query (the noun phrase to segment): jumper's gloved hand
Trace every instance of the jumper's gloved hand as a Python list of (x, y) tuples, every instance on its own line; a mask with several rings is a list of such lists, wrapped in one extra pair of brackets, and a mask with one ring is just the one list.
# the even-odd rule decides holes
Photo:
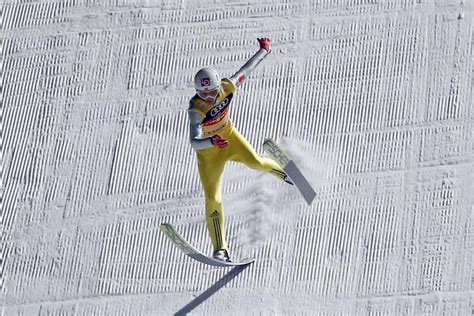
[(228, 141), (223, 138), (219, 135), (216, 135), (211, 138), (211, 142), (214, 146), (219, 148), (222, 149), (228, 146)]
[(271, 51), (270, 44), (271, 40), (270, 38), (257, 38), (258, 41), (260, 45), (261, 50), (262, 48), (265, 49), (269, 54)]

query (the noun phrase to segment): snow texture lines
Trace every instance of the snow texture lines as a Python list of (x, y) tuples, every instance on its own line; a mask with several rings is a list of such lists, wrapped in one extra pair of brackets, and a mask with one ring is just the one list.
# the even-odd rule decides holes
[[(4, 6), (2, 113), (2, 298), (5, 314), (173, 314), (210, 289), (219, 289), (192, 310), (198, 314), (242, 313), (285, 314), (363, 314), (398, 315), (472, 314), (474, 227), (473, 207), (474, 147), (473, 74), (472, 70), (473, 6), (469, 1), (349, 0), (225, 2), (222, 6), (213, 1), (83, 0), (49, 1), (7, 1)], [(204, 202), (195, 155), (188, 143), (187, 106), (193, 91), (192, 77), (200, 67), (213, 67), (224, 77), (232, 75), (256, 50), (258, 36), (271, 37), (273, 51), (247, 79), (235, 98), (230, 117), (238, 129), (261, 154), (264, 139), (270, 137), (280, 141), (317, 190), (317, 199), (309, 208), (294, 189), (272, 178), (232, 162), (226, 166), (223, 192), (227, 234), (233, 258), (256, 257), (256, 263), (229, 281), (225, 271), (202, 265), (185, 256), (168, 242), (159, 229), (160, 222), (170, 222), (198, 250), (210, 254), (212, 250), (203, 214)]]

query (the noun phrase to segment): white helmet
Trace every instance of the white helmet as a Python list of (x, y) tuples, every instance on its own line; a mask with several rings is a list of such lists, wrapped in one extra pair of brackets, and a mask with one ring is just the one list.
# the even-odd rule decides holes
[(199, 70), (195, 76), (194, 83), (195, 89), (198, 91), (210, 91), (218, 89), (220, 86), (221, 81), (219, 75), (215, 70), (208, 68), (204, 68), (200, 70)]

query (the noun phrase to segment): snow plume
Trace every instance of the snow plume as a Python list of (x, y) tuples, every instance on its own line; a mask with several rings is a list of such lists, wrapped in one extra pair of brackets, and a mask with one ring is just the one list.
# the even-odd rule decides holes
[(229, 202), (232, 206), (232, 211), (228, 212), (228, 215), (235, 215), (245, 217), (241, 221), (245, 227), (239, 227), (235, 242), (245, 246), (245, 251), (251, 251), (256, 248), (259, 248), (269, 241), (272, 234), (285, 220), (276, 210), (278, 209), (278, 201), (277, 197), (285, 193), (287, 189), (287, 185), (270, 175), (259, 175), (255, 176), (255, 180), (233, 196)]
[[(296, 188), (285, 183), (268, 174), (258, 174), (241, 166), (232, 166), (226, 170), (226, 185), (231, 188), (239, 183), (244, 186), (233, 193), (229, 193), (225, 196), (226, 202), (226, 215), (229, 223), (239, 221), (245, 226), (236, 227), (236, 232), (229, 231), (230, 243), (234, 246), (245, 245), (242, 251), (249, 252), (263, 247), (272, 240), (273, 233), (281, 230), (283, 226), (292, 226), (292, 222), (296, 217), (296, 210), (288, 211), (288, 207), (282, 208), (282, 204), (295, 206), (300, 205), (305, 209), (307, 208), (303, 198)], [(331, 151), (315, 147), (310, 148), (308, 144), (300, 140), (286, 138), (277, 141), (297, 165), (318, 194), (321, 189), (330, 185), (330, 178), (334, 171), (336, 156), (331, 155)], [(249, 184), (242, 184), (242, 174), (246, 175), (245, 179), (253, 178)], [(243, 216), (239, 220), (229, 218), (235, 216)]]
[(242, 236), (242, 243), (247, 243), (251, 246), (257, 246), (264, 242), (271, 233), (275, 218), (272, 213), (274, 199), (271, 198), (273, 194), (270, 188), (264, 182), (270, 179), (261, 179), (264, 181), (258, 181), (247, 189), (245, 193), (251, 197), (251, 203), (246, 204), (248, 229), (244, 230), (244, 236)]
[(329, 180), (334, 171), (337, 160), (337, 156), (334, 150), (329, 150), (317, 147), (310, 148), (311, 144), (294, 138), (282, 138), (279, 142), (288, 155), (290, 159), (294, 161), (308, 181), (316, 191), (325, 186), (329, 185)]

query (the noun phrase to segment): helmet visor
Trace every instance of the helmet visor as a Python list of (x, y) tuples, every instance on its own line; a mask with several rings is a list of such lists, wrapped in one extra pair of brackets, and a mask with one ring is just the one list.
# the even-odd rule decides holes
[(205, 91), (197, 91), (198, 96), (202, 98), (202, 99), (206, 99), (210, 97), (214, 98), (218, 95), (219, 89), (213, 89), (215, 90)]

